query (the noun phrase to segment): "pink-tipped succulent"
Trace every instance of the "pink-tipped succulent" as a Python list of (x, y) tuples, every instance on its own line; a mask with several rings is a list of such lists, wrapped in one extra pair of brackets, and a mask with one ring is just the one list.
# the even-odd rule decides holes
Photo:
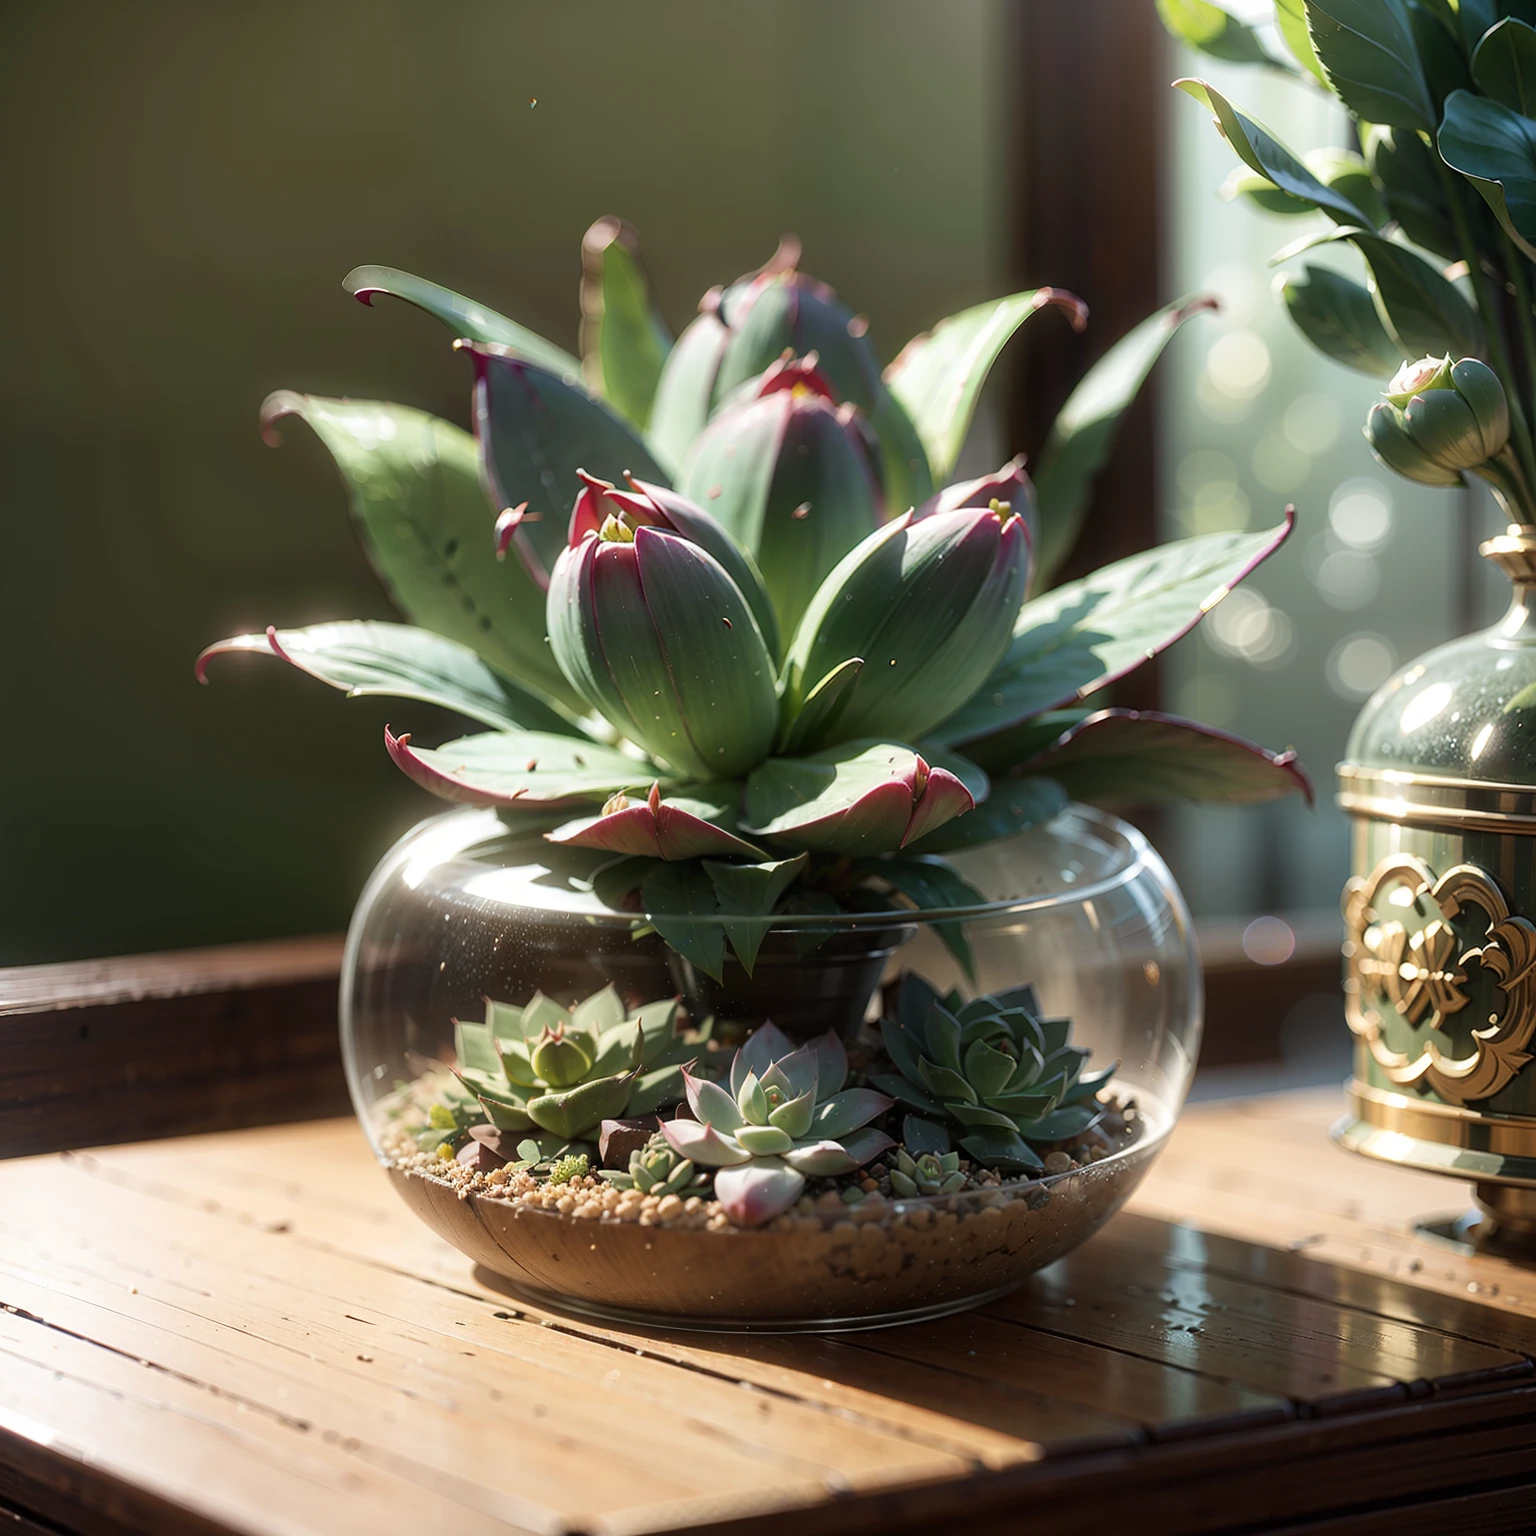
[(770, 1022), (755, 1031), (733, 1057), (727, 1087), (684, 1072), (684, 1084), (693, 1117), (663, 1122), (662, 1131), (672, 1148), (697, 1166), (713, 1169), (715, 1195), (732, 1221), (739, 1226), (760, 1226), (787, 1210), (801, 1196), (807, 1177), (832, 1177), (854, 1171), (893, 1146), (893, 1139), (868, 1124), (893, 1105), (891, 1097), (870, 1088), (845, 1088), (849, 1064), (842, 1044), (832, 1032), (798, 1047)]
[[(1094, 714), (1084, 701), (1176, 640), (1285, 538), (1290, 528), (1203, 535), (1122, 561), (1054, 591), (1049, 585), (1084, 521), (1089, 487), (1125, 410), (1167, 341), (1204, 303), (1174, 303), (1110, 348), (1062, 409), (1031, 480), (1019, 458), (983, 478), (950, 483), (985, 376), (1008, 338), (1035, 315), (1061, 309), (1080, 328), (1087, 312), (1062, 289), (1041, 288), (963, 310), (908, 343), (883, 369), (868, 323), (799, 266), (799, 246), (787, 242), (764, 268), (710, 294), (676, 343), (649, 299), (633, 227), (604, 219), (584, 244), (582, 359), (470, 299), (389, 268), (358, 269), (346, 283), (361, 299), (392, 293), (441, 317), (473, 368), (473, 434), (401, 406), (279, 393), (265, 421), (298, 414), (322, 437), (341, 469), (367, 550), (409, 624), (329, 624), (234, 638), (209, 649), (276, 655), (337, 688), (441, 705), (476, 722), (477, 731), (432, 748), (390, 729), (385, 745), (403, 772), (441, 798), (496, 808), (513, 828), (548, 838), (548, 861), (592, 872), (570, 849), (612, 854), (593, 887), (718, 979), (727, 943), (748, 971), (774, 915), (790, 906), (951, 910), (982, 899), (942, 857), (1049, 819), (1074, 795), (1257, 799), (1298, 787), (1291, 760), (1166, 717)], [(1162, 767), (1149, 776), (1124, 738), (1139, 732)]]

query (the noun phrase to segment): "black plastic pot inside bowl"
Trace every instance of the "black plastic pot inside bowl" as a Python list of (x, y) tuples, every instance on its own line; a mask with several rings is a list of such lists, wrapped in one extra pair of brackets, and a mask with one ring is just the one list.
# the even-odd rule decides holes
[(729, 950), (719, 981), (711, 978), (675, 951), (668, 956), (672, 978), (695, 1018), (714, 1017), (752, 1029), (770, 1021), (793, 1039), (809, 1039), (830, 1029), (848, 1037), (862, 1021), (891, 955), (912, 941), (918, 930), (914, 923), (860, 927), (822, 926), (776, 930), (766, 935), (750, 974)]

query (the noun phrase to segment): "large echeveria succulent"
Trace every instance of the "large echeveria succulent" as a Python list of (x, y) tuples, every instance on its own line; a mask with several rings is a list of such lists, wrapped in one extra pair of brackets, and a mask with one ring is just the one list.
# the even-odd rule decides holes
[(714, 1193), (733, 1222), (745, 1226), (761, 1225), (788, 1209), (799, 1198), (808, 1176), (830, 1177), (854, 1171), (894, 1145), (891, 1138), (867, 1125), (894, 1102), (886, 1094), (867, 1088), (845, 1088), (849, 1063), (841, 1041), (831, 1031), (799, 1048), (771, 1023), (757, 1029), (733, 1057), (727, 1087), (684, 1072), (687, 1101), (696, 1119), (679, 1118), (663, 1123), (662, 1131), (672, 1148), (698, 1166), (714, 1169)]
[[(985, 478), (947, 485), (988, 370), (1009, 337), (1033, 315), (1054, 306), (1084, 324), (1081, 301), (1044, 287), (971, 308), (909, 342), (883, 370), (867, 326), (785, 246), (766, 267), (709, 296), (677, 344), (649, 301), (632, 228), (609, 218), (584, 243), (582, 359), (463, 296), (389, 268), (358, 269), (346, 284), (361, 300), (394, 293), (443, 319), (474, 366), (473, 435), (402, 406), (279, 394), (265, 421), (297, 415), (315, 427), (341, 468), (361, 536), (408, 624), (327, 624), (234, 637), (205, 652), (272, 653), (339, 689), (437, 703), (475, 722), (479, 730), (432, 748), (390, 729), (385, 746), (406, 775), (444, 799), (496, 808), (510, 825), (613, 858), (596, 888), (646, 918), (701, 971), (721, 975), (727, 939), (749, 970), (768, 919), (786, 903), (951, 907), (981, 900), (943, 856), (1050, 818), (1080, 783), (1101, 799), (1143, 788), (1187, 798), (1256, 798), (1310, 788), (1292, 760), (1180, 720), (1079, 710), (1082, 701), (1171, 644), (1286, 537), (1290, 526), (1189, 538), (1048, 590), (1075, 538), (1118, 421), (1172, 334), (1208, 301), (1170, 305), (1109, 349), (1058, 415), (1032, 483), (1017, 458)], [(1134, 740), (1144, 738), (1166, 771), (1138, 772)]]

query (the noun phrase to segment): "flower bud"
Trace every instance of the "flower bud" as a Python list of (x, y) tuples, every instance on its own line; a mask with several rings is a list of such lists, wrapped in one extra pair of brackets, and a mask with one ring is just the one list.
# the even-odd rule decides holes
[(1407, 478), (1426, 485), (1447, 487), (1462, 485), (1461, 473), (1440, 467), (1417, 446), (1407, 432), (1404, 412), (1388, 402), (1379, 402), (1370, 411), (1363, 432), (1376, 455), (1387, 467)]
[(801, 361), (781, 359), (738, 399), (722, 408), (695, 444), (681, 474), (681, 487), (754, 556), (777, 616), (780, 632), (788, 640), (817, 587), (848, 551), (879, 526), (884, 514), (872, 442), (862, 418), (851, 405), (836, 406), (831, 388), (812, 355)]
[(786, 662), (785, 719), (792, 720), (817, 683), (855, 656), (865, 663), (837, 710), (807, 733), (803, 749), (865, 737), (913, 742), (962, 706), (1007, 651), (1029, 576), (1029, 547), (1024, 522), (995, 500), (990, 507), (936, 511), (919, 518), (909, 513), (874, 534), (846, 556), (818, 590), (797, 631)]
[(739, 777), (767, 754), (776, 730), (775, 667), (749, 603), (718, 559), (677, 532), (631, 523), (622, 514), (610, 514), (595, 532), (589, 528), (557, 560), (549, 587), (547, 617), (555, 659), (575, 689), (621, 733), (682, 774), (701, 781)]
[[(1395, 413), (1391, 427), (1373, 410), (1366, 434), (1386, 462), (1398, 467), (1387, 455), (1394, 451), (1421, 470), (1420, 458), (1441, 471), (1458, 477), (1450, 482), (1437, 478), (1426, 483), (1457, 483), (1461, 471), (1476, 469), (1498, 455), (1508, 443), (1510, 424), (1507, 400), (1496, 374), (1483, 362), (1469, 357), (1453, 364), (1448, 356), (1403, 364), (1386, 389), (1386, 406)], [(1392, 436), (1399, 427), (1415, 453), (1403, 452)], [(1423, 476), (1413, 470), (1401, 470), (1415, 479)], [(1377, 443), (1378, 436), (1390, 446), (1385, 450)]]
[(577, 545), (587, 531), (599, 531), (611, 515), (630, 528), (646, 526), (674, 532), (707, 551), (724, 568), (748, 602), (771, 654), (777, 655), (780, 644), (774, 610), (755, 561), (709, 513), (678, 492), (629, 477), (626, 490), (579, 470), (584, 487), (573, 508), (569, 542)]

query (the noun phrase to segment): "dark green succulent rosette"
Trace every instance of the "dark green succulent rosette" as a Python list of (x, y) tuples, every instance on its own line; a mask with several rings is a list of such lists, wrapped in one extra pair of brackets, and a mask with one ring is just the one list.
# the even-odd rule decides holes
[(1070, 1044), (1071, 1020), (1042, 1017), (1033, 988), (1024, 986), (963, 1001), (957, 991), (943, 994), (916, 973), (908, 973), (898, 990), (894, 1016), (881, 1021), (881, 1036), (896, 1071), (871, 1074), (870, 1082), (909, 1108), (901, 1139), (909, 1154), (943, 1156), (956, 1145), (979, 1164), (1009, 1172), (1038, 1172), (1045, 1164), (1036, 1148), (1083, 1135), (1104, 1113), (1097, 1096), (1117, 1070), (1113, 1066), (1085, 1074), (1090, 1051)]

